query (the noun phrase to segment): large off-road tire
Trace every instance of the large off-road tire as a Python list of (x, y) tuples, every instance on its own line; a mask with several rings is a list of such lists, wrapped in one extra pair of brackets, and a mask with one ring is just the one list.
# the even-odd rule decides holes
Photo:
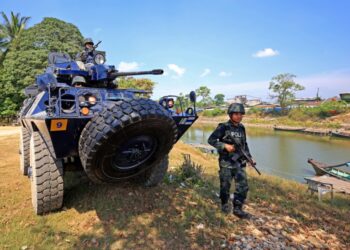
[(139, 175), (141, 179), (145, 171), (157, 170), (156, 166), (162, 162), (171, 149), (177, 138), (177, 127), (169, 112), (164, 109), (157, 103), (149, 99), (144, 99), (129, 99), (105, 103), (102, 111), (98, 113), (91, 119), (83, 130), (79, 142), (79, 153), (82, 165), (86, 173), (91, 180), (97, 183), (110, 182), (116, 182), (126, 179), (136, 179)]
[(31, 181), (32, 203), (36, 214), (41, 215), (61, 208), (63, 203), (64, 186), (63, 181), (63, 166), (61, 162), (55, 162), (42, 138), (38, 132), (33, 132), (30, 141), (30, 163), (32, 170), (30, 177)]
[(144, 185), (144, 186), (148, 187), (152, 187), (156, 186), (163, 181), (165, 175), (166, 175), (169, 163), (168, 155), (166, 155), (162, 160), (145, 171), (144, 175), (140, 177), (144, 177), (141, 179), (140, 179)]
[(26, 176), (28, 175), (28, 169), (30, 165), (30, 134), (26, 127), (21, 126), (19, 146), (20, 162), (20, 173)]

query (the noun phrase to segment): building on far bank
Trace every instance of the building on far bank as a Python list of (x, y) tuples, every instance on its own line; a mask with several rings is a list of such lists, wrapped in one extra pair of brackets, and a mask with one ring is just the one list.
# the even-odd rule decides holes
[(233, 98), (227, 99), (227, 103), (229, 104), (234, 103), (241, 103), (246, 106), (248, 107), (252, 107), (261, 104), (262, 102), (260, 98), (256, 98), (250, 99), (248, 101), (247, 95), (238, 95)]
[(341, 100), (345, 101), (349, 103), (350, 103), (350, 93), (341, 93), (339, 94), (341, 99)]
[(316, 97), (312, 97), (314, 98), (298, 98), (294, 99), (294, 104), (290, 106), (292, 107), (290, 108), (302, 107), (300, 106), (307, 107), (315, 107), (319, 106), (322, 102), (320, 98)]
[(231, 98), (227, 99), (227, 103), (229, 104), (234, 103), (239, 103), (246, 104), (247, 100), (247, 95), (238, 95), (233, 98)]

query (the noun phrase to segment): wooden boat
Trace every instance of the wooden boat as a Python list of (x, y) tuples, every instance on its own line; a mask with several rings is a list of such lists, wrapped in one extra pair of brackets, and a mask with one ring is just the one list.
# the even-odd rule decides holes
[(327, 174), (332, 176), (346, 181), (350, 181), (350, 162), (346, 162), (341, 164), (334, 165), (330, 165), (320, 162), (316, 161), (312, 159), (308, 159), (308, 163), (311, 164), (314, 169), (316, 173), (316, 175), (323, 175)]
[(279, 131), (285, 131), (296, 132), (300, 132), (305, 130), (305, 128), (300, 127), (296, 127), (280, 126), (274, 126), (274, 130)]
[(336, 131), (332, 131), (331, 134), (332, 137), (337, 137), (350, 139), (350, 133), (348, 132), (342, 132)]

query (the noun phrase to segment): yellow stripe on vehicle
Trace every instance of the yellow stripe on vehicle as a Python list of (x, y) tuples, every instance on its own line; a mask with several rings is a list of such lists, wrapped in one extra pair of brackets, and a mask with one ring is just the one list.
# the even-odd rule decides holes
[(51, 120), (51, 124), (50, 131), (65, 131), (67, 130), (67, 126), (68, 120), (66, 119), (57, 119), (55, 120)]

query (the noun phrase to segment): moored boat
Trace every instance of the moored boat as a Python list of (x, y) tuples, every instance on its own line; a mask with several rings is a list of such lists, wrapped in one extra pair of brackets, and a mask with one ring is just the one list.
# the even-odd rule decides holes
[(342, 132), (336, 131), (332, 131), (331, 134), (332, 137), (337, 137), (350, 139), (350, 133), (348, 132)]
[(316, 161), (312, 159), (308, 159), (308, 163), (313, 167), (316, 173), (316, 175), (323, 175), (327, 174), (343, 180), (350, 181), (350, 162), (340, 163), (342, 164), (330, 165)]
[(279, 131), (285, 131), (296, 132), (300, 132), (305, 130), (305, 128), (301, 127), (297, 127), (281, 126), (274, 126), (274, 130)]

